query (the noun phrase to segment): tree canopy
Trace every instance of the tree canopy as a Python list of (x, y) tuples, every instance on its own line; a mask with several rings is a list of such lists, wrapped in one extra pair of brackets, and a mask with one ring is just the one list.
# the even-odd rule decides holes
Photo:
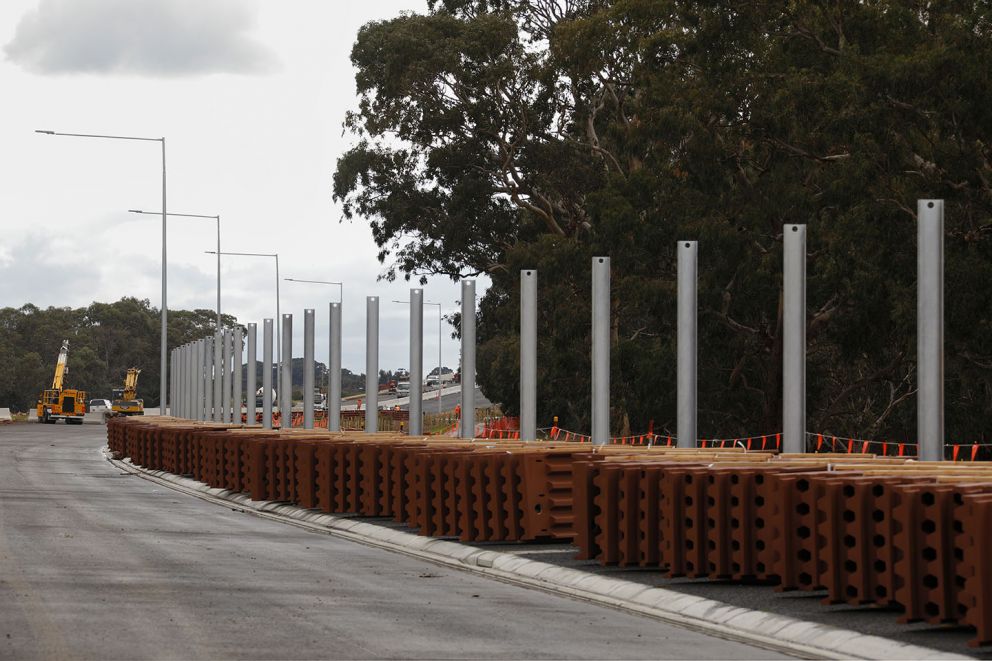
[(363, 26), (352, 51), (360, 103), (344, 120), (356, 143), (339, 161), (332, 186), (347, 215), (369, 219), (387, 278), (487, 274), (493, 281), (479, 309), (479, 379), (488, 396), (514, 410), (518, 395), (519, 269), (539, 270), (539, 418), (560, 415), (563, 426), (589, 428), (590, 258), (612, 256), (613, 431), (674, 429), (675, 241), (699, 240), (699, 426), (704, 437), (775, 432), (781, 425), (782, 225), (796, 222), (808, 225), (808, 428), (855, 437), (915, 439), (916, 199), (946, 199), (946, 396), (948, 437), (981, 440), (992, 421), (992, 259), (992, 73), (992, 4), (986, 1), (764, 2), (669, 0), (433, 0), (426, 15), (407, 14)]

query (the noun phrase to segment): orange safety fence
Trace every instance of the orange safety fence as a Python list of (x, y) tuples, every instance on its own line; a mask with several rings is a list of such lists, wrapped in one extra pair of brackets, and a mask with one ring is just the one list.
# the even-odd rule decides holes
[[(869, 453), (881, 456), (904, 457), (918, 457), (918, 447), (916, 443), (900, 441), (883, 441), (849, 438), (820, 433), (808, 433), (810, 449), (818, 453)], [(954, 461), (987, 461), (992, 459), (992, 443), (948, 443), (944, 448), (944, 458)]]
[[(645, 433), (633, 435), (615, 437), (609, 438), (609, 444), (614, 445), (649, 446), (655, 446), (662, 445), (671, 447), (675, 442), (674, 437), (661, 435), (653, 433)], [(587, 443), (591, 442), (591, 436), (567, 430), (557, 426), (554, 426), (548, 429), (548, 439), (556, 441)]]
[(704, 448), (730, 448), (735, 447), (742, 448), (746, 450), (768, 450), (781, 451), (782, 433), (760, 435), (736, 438), (718, 439), (699, 439), (697, 442), (697, 447)]

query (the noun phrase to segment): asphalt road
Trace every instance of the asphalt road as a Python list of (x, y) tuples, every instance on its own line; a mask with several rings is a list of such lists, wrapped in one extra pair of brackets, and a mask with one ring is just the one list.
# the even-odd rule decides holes
[(0, 658), (539, 658), (775, 658), (771, 652), (685, 630), (653, 620), (491, 580), (217, 506), (117, 471), (97, 452), (104, 442), (103, 426), (0, 425)]

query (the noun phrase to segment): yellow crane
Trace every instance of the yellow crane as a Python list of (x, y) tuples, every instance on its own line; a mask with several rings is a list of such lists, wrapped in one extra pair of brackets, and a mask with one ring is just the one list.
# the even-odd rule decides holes
[(138, 376), (142, 370), (133, 367), (128, 369), (126, 374), (123, 388), (117, 388), (113, 389), (112, 415), (143, 415), (143, 400), (137, 398), (137, 388)]
[(36, 410), (39, 423), (52, 424), (62, 418), (68, 424), (82, 424), (85, 413), (86, 392), (80, 390), (64, 388), (64, 380), (68, 373), (68, 360), (69, 342), (66, 338), (63, 342), (56, 362), (56, 366), (51, 388), (42, 391), (37, 403)]

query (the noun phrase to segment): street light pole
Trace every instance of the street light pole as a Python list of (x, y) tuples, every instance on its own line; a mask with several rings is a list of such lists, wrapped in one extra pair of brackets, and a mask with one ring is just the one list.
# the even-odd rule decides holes
[(36, 129), (35, 133), (57, 136), (138, 141), (149, 142), (160, 142), (162, 159), (162, 193), (161, 218), (162, 222), (161, 299), (160, 374), (160, 413), (166, 415), (168, 406), (168, 362), (167, 339), (167, 199), (166, 141), (165, 137), (155, 138), (113, 135), (67, 133)]
[[(214, 254), (218, 255), (218, 275), (219, 273), (219, 259), (220, 255), (231, 256), (271, 257), (275, 259), (276, 295), (277, 319), (281, 320), (280, 288), (279, 287), (279, 256), (275, 253), (260, 253), (238, 252), (224, 252), (218, 251), (205, 251), (206, 254)], [(281, 345), (279, 339), (279, 333), (276, 333), (276, 352), (277, 356), (281, 356)]]
[[(221, 246), (220, 215), (207, 215), (169, 212), (166, 216), (208, 219), (216, 220), (217, 248), (217, 260), (216, 323), (217, 329), (221, 328), (221, 266), (220, 262)], [(149, 215), (159, 215), (159, 213), (141, 210), (129, 209), (130, 213)]]
[[(292, 278), (284, 278), (286, 281), (311, 284), (332, 285), (339, 287), (339, 297), (337, 311), (331, 313), (332, 321), (329, 331), (330, 341), (330, 351), (328, 363), (327, 399), (328, 431), (338, 431), (332, 427), (338, 426), (335, 422), (339, 420), (340, 410), (340, 328), (337, 328), (339, 337), (335, 338), (334, 317), (335, 313), (340, 322), (340, 314), (343, 303), (343, 282), (300, 279)], [(337, 353), (337, 363), (335, 367), (335, 349)], [(334, 394), (337, 398), (336, 404), (334, 400)]]

